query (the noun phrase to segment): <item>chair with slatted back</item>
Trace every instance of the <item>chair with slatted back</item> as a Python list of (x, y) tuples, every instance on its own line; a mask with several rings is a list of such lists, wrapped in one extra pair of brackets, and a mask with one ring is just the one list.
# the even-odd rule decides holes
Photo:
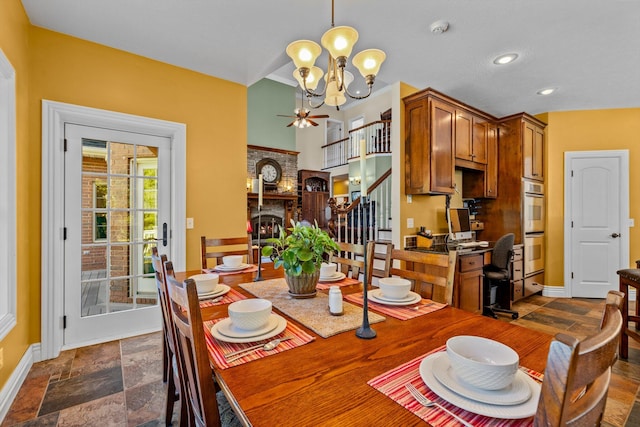
[(187, 422), (187, 409), (185, 400), (180, 398), (182, 387), (182, 377), (175, 356), (176, 340), (175, 331), (173, 327), (167, 293), (166, 276), (164, 264), (167, 260), (166, 255), (158, 255), (157, 247), (153, 247), (151, 257), (152, 263), (155, 273), (156, 283), (162, 316), (163, 336), (163, 381), (167, 383), (167, 393), (165, 405), (165, 421), (166, 425), (171, 425), (174, 406), (175, 402), (179, 400), (181, 405), (180, 412), (180, 424), (184, 426)]
[(173, 274), (168, 274), (174, 270), (170, 260), (165, 265), (171, 314), (173, 323), (176, 333), (178, 362), (183, 373), (183, 379), (184, 385), (183, 398), (188, 404), (190, 421), (189, 425), (203, 426), (221, 426), (220, 417), (216, 395), (216, 389), (208, 356), (195, 280), (188, 279), (183, 282), (176, 280)]
[(369, 283), (375, 284), (374, 278), (388, 277), (390, 275), (391, 263), (391, 255), (393, 248), (393, 244), (389, 242), (374, 241), (369, 243), (373, 243), (372, 248), (368, 253), (372, 255), (373, 259), (370, 264), (372, 266), (371, 271), (370, 279)]
[(618, 351), (618, 344), (622, 327), (622, 316), (621, 311), (625, 295), (618, 291), (610, 291), (607, 296), (605, 307), (599, 331), (581, 341), (573, 337), (561, 333), (556, 335), (550, 346), (537, 412), (534, 421), (535, 426), (561, 426), (570, 425), (590, 426), (599, 425), (604, 411), (611, 374), (611, 367), (617, 359)]
[(435, 301), (452, 305), (456, 256), (456, 251), (451, 251), (447, 254), (413, 251), (397, 249), (391, 250), (391, 262), (390, 275), (404, 278), (412, 281), (412, 291), (416, 292), (424, 298), (428, 298)]
[(231, 238), (208, 238), (205, 236), (201, 236), (201, 259), (202, 269), (212, 268), (208, 264), (208, 259), (216, 259), (216, 265), (222, 264), (222, 257), (229, 255), (243, 255), (247, 257), (247, 264), (253, 264), (253, 254), (251, 237), (247, 236)]
[(344, 273), (347, 277), (351, 277), (355, 279), (359, 279), (360, 274), (364, 272), (364, 245), (341, 242), (337, 242), (338, 247), (340, 248), (339, 252), (331, 257), (331, 262), (338, 264), (338, 271)]

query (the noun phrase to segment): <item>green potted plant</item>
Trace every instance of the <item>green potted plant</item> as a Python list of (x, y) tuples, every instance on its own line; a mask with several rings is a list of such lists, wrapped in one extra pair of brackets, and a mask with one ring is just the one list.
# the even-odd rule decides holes
[(321, 265), (325, 259), (325, 255), (329, 256), (338, 251), (339, 247), (326, 232), (318, 227), (317, 222), (313, 225), (307, 225), (291, 220), (292, 227), (288, 229), (289, 235), (281, 228), (279, 237), (270, 238), (266, 240), (267, 246), (262, 247), (262, 255), (270, 257), (274, 263), (275, 268), (283, 267), (290, 294), (297, 298), (307, 298), (315, 296), (317, 283), (319, 278)]

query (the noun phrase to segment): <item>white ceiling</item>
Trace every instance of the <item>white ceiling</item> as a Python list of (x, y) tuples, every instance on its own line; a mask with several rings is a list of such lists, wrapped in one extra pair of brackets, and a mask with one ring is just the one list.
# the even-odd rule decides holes
[[(361, 36), (353, 52), (376, 46), (388, 53), (374, 88), (400, 80), (419, 89), (432, 87), (498, 117), (524, 111), (534, 114), (549, 111), (640, 107), (640, 0), (335, 0), (335, 24), (355, 26)], [(249, 86), (268, 75), (289, 79), (294, 68), (284, 50), (289, 42), (303, 38), (318, 41), (331, 24), (331, 0), (22, 0), (31, 24)], [(497, 67), (492, 62), (497, 55), (516, 52), (520, 57), (512, 64)], [(446, 33), (435, 35), (428, 28), (436, 20), (447, 20), (451, 25)], [(554, 86), (558, 90), (550, 96), (535, 95), (537, 90)], [(325, 69), (325, 60), (317, 64)]]

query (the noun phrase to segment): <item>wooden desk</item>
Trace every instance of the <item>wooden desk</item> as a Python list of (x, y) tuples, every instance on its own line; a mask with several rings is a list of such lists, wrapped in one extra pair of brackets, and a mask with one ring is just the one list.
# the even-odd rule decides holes
[[(218, 381), (232, 403), (245, 417), (245, 421), (255, 426), (358, 426), (425, 425), (422, 420), (367, 384), (368, 380), (446, 343), (447, 338), (458, 335), (478, 335), (498, 340), (512, 347), (520, 356), (522, 365), (543, 372), (552, 336), (453, 308), (446, 308), (405, 322), (388, 316), (386, 320), (372, 325), (378, 336), (373, 340), (363, 340), (356, 337), (353, 330), (325, 339), (302, 327), (318, 338), (312, 343), (235, 367), (215, 372)], [(255, 273), (222, 277), (223, 282), (246, 294), (237, 284), (253, 280)], [(226, 305), (203, 309), (204, 318), (208, 319), (227, 316)], [(270, 264), (264, 264), (263, 278), (282, 277), (282, 270), (273, 270)], [(344, 294), (361, 291), (361, 285), (341, 288)]]

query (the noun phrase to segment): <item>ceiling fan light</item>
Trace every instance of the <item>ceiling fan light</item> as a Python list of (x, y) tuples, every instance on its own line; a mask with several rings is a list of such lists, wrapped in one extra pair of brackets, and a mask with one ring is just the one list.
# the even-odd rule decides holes
[(298, 68), (312, 68), (317, 58), (321, 54), (322, 48), (316, 43), (309, 40), (299, 40), (291, 43), (287, 46), (286, 51), (287, 55), (292, 59), (297, 69)]
[(341, 26), (337, 27), (334, 27), (325, 32), (321, 39), (322, 46), (329, 51), (330, 55), (335, 59), (343, 56), (348, 58), (350, 55), (354, 46), (358, 39), (358, 33), (354, 28), (346, 26)]
[(386, 54), (382, 50), (376, 49), (367, 49), (355, 55), (352, 61), (353, 65), (358, 69), (362, 76), (366, 78), (369, 74), (375, 76), (377, 75), (382, 64), (386, 58)]
[[(318, 66), (314, 66), (310, 68), (309, 74), (306, 79), (306, 88), (310, 90), (314, 90), (317, 88), (319, 81), (323, 78), (324, 72)], [(302, 78), (298, 69), (293, 71), (293, 76), (297, 81), (302, 88), (305, 88), (305, 83)]]

